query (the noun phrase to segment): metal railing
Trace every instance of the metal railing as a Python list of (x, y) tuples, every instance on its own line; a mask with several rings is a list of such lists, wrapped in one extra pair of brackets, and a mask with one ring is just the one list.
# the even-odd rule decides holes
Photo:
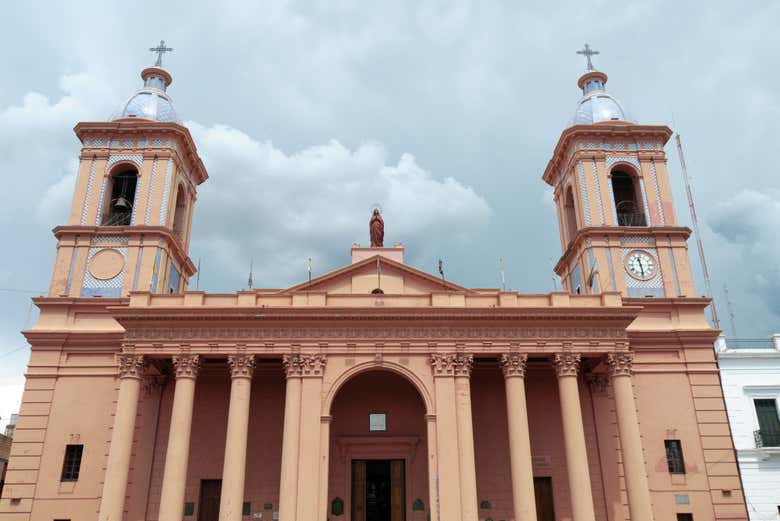
[(726, 345), (728, 349), (773, 349), (774, 345), (771, 338), (759, 338), (755, 339), (745, 338), (726, 338)]
[(102, 219), (102, 226), (127, 226), (131, 224), (132, 215), (132, 211), (120, 212), (114, 211), (107, 215)]
[(618, 226), (647, 226), (645, 217), (643, 212), (617, 212)]
[(773, 447), (780, 447), (780, 431), (768, 432), (763, 432), (760, 430), (755, 430), (753, 434), (756, 448)]

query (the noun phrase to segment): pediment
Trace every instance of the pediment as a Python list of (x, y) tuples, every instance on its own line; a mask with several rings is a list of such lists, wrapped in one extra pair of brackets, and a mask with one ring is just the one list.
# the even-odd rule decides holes
[(282, 291), (282, 293), (296, 293), (313, 292), (333, 294), (370, 294), (378, 289), (384, 294), (395, 295), (416, 295), (447, 292), (456, 293), (473, 293), (469, 289), (380, 255), (375, 255), (315, 278), (295, 285)]

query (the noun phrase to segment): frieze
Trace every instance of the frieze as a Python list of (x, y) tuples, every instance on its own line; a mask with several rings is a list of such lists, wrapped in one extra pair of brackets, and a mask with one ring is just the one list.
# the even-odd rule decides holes
[(200, 359), (199, 355), (181, 355), (172, 357), (173, 365), (174, 365), (176, 378), (196, 378), (200, 368)]
[(131, 340), (252, 340), (264, 341), (269, 339), (280, 340), (300, 339), (341, 340), (372, 339), (472, 339), (476, 340), (493, 339), (569, 339), (573, 338), (590, 339), (627, 339), (625, 328), (555, 328), (547, 327), (445, 328), (399, 328), (128, 328), (124, 338)]
[(507, 378), (512, 377), (519, 377), (524, 378), (525, 376), (528, 354), (510, 353), (508, 354), (502, 354), (500, 358), (500, 362), (504, 376)]

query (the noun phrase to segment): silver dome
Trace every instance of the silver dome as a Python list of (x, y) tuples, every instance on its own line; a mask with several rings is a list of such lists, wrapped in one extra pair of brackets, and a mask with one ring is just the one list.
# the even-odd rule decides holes
[(173, 106), (171, 98), (166, 92), (166, 88), (171, 82), (171, 77), (166, 71), (156, 68), (150, 68), (143, 71), (144, 86), (139, 90), (126, 102), (112, 119), (137, 118), (161, 122), (181, 122)]
[(572, 120), (572, 124), (591, 124), (606, 121), (629, 121), (627, 114), (619, 101), (605, 91), (606, 74), (596, 71), (589, 71), (580, 78), (579, 84), (583, 91), (583, 97), (579, 102)]
[(578, 104), (573, 120), (573, 124), (591, 124), (603, 121), (627, 121), (627, 116), (620, 102), (608, 94), (603, 91), (585, 96)]

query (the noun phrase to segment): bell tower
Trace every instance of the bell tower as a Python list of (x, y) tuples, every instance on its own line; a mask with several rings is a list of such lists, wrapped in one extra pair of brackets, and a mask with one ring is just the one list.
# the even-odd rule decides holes
[(666, 165), (664, 147), (673, 133), (667, 126), (637, 124), (629, 120), (621, 104), (605, 90), (608, 75), (593, 68), (591, 56), (598, 54), (587, 46), (579, 53), (587, 57), (587, 69), (577, 82), (582, 94), (570, 126), (563, 131), (543, 175), (543, 180), (553, 187), (563, 253), (554, 269), (561, 278), (564, 288), (573, 293), (597, 293), (605, 291), (617, 291), (628, 297), (666, 297), (695, 296), (687, 248), (690, 229), (677, 225)]
[(198, 187), (208, 177), (189, 130), (181, 124), (167, 91), (173, 78), (162, 66), (162, 53), (171, 50), (162, 43), (152, 50), (158, 53), (156, 65), (142, 70), (143, 86), (121, 108), (110, 122), (80, 122), (74, 129), (82, 145), (75, 189), (67, 224), (54, 228), (58, 249), (48, 296), (83, 297), (122, 297), (135, 290), (146, 290), (156, 293), (177, 293), (183, 291), (196, 270), (189, 256), (190, 227)]

